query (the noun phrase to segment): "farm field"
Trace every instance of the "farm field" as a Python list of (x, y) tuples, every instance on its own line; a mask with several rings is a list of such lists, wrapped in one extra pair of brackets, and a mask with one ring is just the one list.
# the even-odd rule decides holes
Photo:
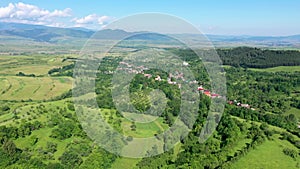
[(27, 77), (7, 76), (0, 76), (0, 84), (1, 82), (0, 91), (0, 100), (19, 100), (17, 101), (26, 100), (47, 100), (52, 99), (64, 93), (71, 89), (72, 85), (72, 79), (69, 77)]
[(0, 58), (0, 75), (15, 75), (19, 73), (20, 72), (22, 72), (28, 75), (29, 74), (33, 74), (36, 76), (47, 76), (48, 72), (50, 69), (64, 66), (69, 64), (71, 63), (67, 61), (63, 63), (63, 59), (67, 57), (74, 57), (74, 55), (55, 55), (57, 56), (49, 55), (38, 55), (34, 54), (32, 55), (1, 55)]
[(18, 101), (33, 100), (49, 100), (59, 96), (64, 93), (71, 89), (72, 85), (72, 77), (51, 77), (48, 75), (48, 71), (54, 68), (59, 68), (63, 66), (71, 64), (71, 62), (62, 60), (73, 55), (57, 55), (55, 56), (51, 55), (33, 54), (31, 55), (1, 55), (0, 58), (0, 100), (14, 100)]

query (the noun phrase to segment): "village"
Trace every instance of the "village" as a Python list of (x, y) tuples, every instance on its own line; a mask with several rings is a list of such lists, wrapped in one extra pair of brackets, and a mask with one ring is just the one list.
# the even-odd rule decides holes
[[(149, 78), (154, 78), (155, 81), (167, 81), (167, 83), (173, 85), (177, 85), (179, 89), (181, 88), (182, 84), (175, 81), (172, 81), (172, 79), (181, 80), (190, 84), (199, 84), (199, 82), (195, 80), (193, 81), (188, 81), (184, 78), (184, 74), (181, 72), (176, 71), (174, 74), (170, 73), (169, 74), (168, 78), (166, 79), (161, 78), (161, 77), (162, 76), (149, 74), (144, 72), (145, 70), (149, 70), (149, 68), (147, 68), (144, 66), (138, 66), (136, 67), (133, 65), (123, 61), (122, 61), (118, 64), (122, 65), (116, 69), (119, 70), (123, 70), (129, 73), (139, 74), (143, 74), (145, 78), (151, 79)], [(213, 99), (216, 98), (221, 98), (222, 96), (220, 94), (214, 93), (207, 89), (205, 89), (201, 84), (196, 90), (201, 93)], [(252, 108), (249, 104), (238, 102), (240, 101), (234, 100), (231, 100), (227, 101), (227, 104), (245, 108), (248, 109), (255, 110), (255, 108)], [(182, 66), (189, 66), (189, 63), (184, 61), (183, 60)]]

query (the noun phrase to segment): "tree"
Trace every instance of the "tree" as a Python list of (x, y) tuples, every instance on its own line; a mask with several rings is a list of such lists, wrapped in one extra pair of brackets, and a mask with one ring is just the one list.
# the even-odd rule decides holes
[(47, 142), (46, 149), (47, 147), (47, 151), (53, 153), (57, 151), (57, 144), (52, 142)]
[(69, 150), (65, 152), (64, 152), (62, 156), (60, 157), (59, 158), (59, 159), (63, 165), (67, 166), (68, 167), (75, 168), (75, 167), (80, 165), (83, 161), (81, 157), (74, 151), (70, 150)]
[(13, 156), (19, 151), (20, 151), (16, 146), (13, 141), (9, 140), (7, 140), (2, 146), (4, 152), (8, 154), (9, 156)]
[(298, 156), (298, 152), (296, 150), (288, 148), (284, 148), (283, 150), (284, 154), (285, 154), (291, 157), (296, 159)]

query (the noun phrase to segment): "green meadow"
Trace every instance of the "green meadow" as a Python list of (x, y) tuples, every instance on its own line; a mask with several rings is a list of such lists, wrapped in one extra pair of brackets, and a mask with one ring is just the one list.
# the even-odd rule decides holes
[(280, 71), (287, 72), (298, 72), (296, 71), (300, 72), (300, 66), (277, 66), (279, 67), (265, 68), (263, 69), (249, 68), (249, 70), (257, 71), (270, 72), (282, 72)]
[(276, 169), (280, 169), (284, 168), (289, 169), (296, 169), (300, 167), (300, 156), (296, 159), (290, 158), (292, 157), (287, 156), (283, 153), (283, 149), (285, 148), (289, 148), (293, 149), (297, 151), (297, 148), (292, 145), (292, 144), (285, 140), (279, 140), (278, 137), (273, 140), (269, 140), (256, 147), (255, 149), (251, 151), (231, 166), (231, 168), (236, 169), (242, 169), (240, 168), (249, 169), (260, 169), (265, 168)]

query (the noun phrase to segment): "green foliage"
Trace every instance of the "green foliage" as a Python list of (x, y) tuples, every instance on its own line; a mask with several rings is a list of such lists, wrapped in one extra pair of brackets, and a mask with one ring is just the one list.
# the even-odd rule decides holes
[(20, 76), (29, 77), (35, 77), (35, 74), (28, 74), (28, 75), (22, 72), (18, 72), (20, 73), (16, 74), (16, 76)]
[[(298, 72), (274, 72), (276, 73), (252, 71), (248, 69), (231, 67), (226, 69), (228, 93), (228, 99), (250, 104), (255, 110), (238, 107), (234, 105), (227, 105), (223, 116), (215, 132), (205, 143), (199, 143), (199, 134), (202, 129), (212, 100), (204, 95), (200, 95), (199, 111), (196, 123), (191, 127), (191, 131), (186, 138), (182, 138), (177, 148), (156, 156), (137, 160), (129, 167), (147, 168), (234, 168), (236, 164), (240, 165), (240, 160), (244, 163), (251, 161), (254, 165), (257, 160), (261, 164), (265, 163), (259, 159), (271, 158), (272, 154), (276, 159), (298, 160), (299, 154), (295, 148), (300, 148), (299, 131), (295, 128), (299, 119), (296, 113), (284, 113), (292, 108), (298, 110), (300, 103), (299, 94), (300, 84)], [(8, 121), (4, 121), (0, 128), (0, 168), (100, 168), (110, 168), (118, 157), (96, 146), (86, 135), (76, 117), (74, 104), (68, 98), (72, 96), (72, 91), (71, 90), (58, 97), (52, 98), (52, 100), (66, 100), (55, 102), (46, 102), (42, 104), (37, 102), (4, 102), (0, 109), (3, 114), (13, 113), (12, 117), (18, 117)], [(159, 82), (141, 75), (136, 75), (130, 84), (131, 102), (136, 108), (142, 112), (150, 108), (149, 94), (153, 89), (158, 89), (164, 92), (167, 98), (167, 106), (159, 119), (149, 124), (132, 123), (123, 118), (120, 112), (116, 112), (111, 95), (112, 85), (111, 86), (112, 73), (123, 58), (118, 56), (110, 56), (103, 59), (96, 78), (96, 86), (97, 101), (100, 108), (105, 111), (101, 116), (118, 131), (128, 135), (127, 141), (132, 141), (133, 137), (140, 136), (151, 136), (156, 135), (173, 124), (180, 111), (181, 92), (176, 85), (170, 85), (165, 81)], [(237, 48), (235, 49), (217, 50), (225, 64), (240, 67), (257, 67), (261, 68), (282, 65), (298, 64), (298, 51), (275, 51), (252, 48)], [(195, 75), (196, 80), (209, 89), (210, 85), (208, 76), (201, 61), (191, 50), (173, 49), (167, 49), (189, 63), (189, 68)], [(52, 76), (72, 76), (73, 64), (52, 69), (48, 73)], [(162, 71), (151, 69), (144, 72), (167, 78), (168, 74)], [(157, 153), (157, 147), (153, 147), (153, 149), (147, 152), (149, 156)], [(90, 100), (86, 100), (81, 103), (86, 104), (92, 109), (94, 105), (89, 105)], [(21, 78), (28, 78), (25, 73), (20, 72)], [(26, 118), (37, 119), (26, 123)], [(288, 59), (278, 59), (279, 55)], [(183, 122), (189, 124), (188, 117)], [(277, 166), (286, 163), (281, 161)], [(277, 139), (278, 134), (281, 134), (281, 138)], [(277, 146), (285, 142), (284, 146)], [(252, 155), (253, 151), (258, 157)], [(271, 160), (265, 162), (272, 164)], [(31, 108), (27, 110), (26, 106)], [(286, 132), (282, 132), (284, 128)]]
[(83, 161), (79, 154), (76, 152), (72, 150), (70, 150), (65, 152), (64, 152), (62, 156), (59, 159), (63, 165), (67, 166), (69, 168), (74, 168), (80, 165)]
[(264, 68), (280, 66), (291, 66), (300, 65), (300, 52), (298, 51), (292, 51), (274, 50), (270, 50), (266, 49), (266, 50), (256, 48), (244, 47), (237, 47), (239, 48), (227, 49), (221, 49), (217, 50), (218, 53), (224, 65), (229, 65), (237, 67), (260, 68)]
[(52, 142), (47, 142), (46, 148), (48, 152), (55, 153), (57, 150), (57, 144)]
[(19, 150), (16, 146), (13, 141), (9, 140), (8, 140), (4, 142), (2, 146), (3, 151), (10, 156), (14, 156)]
[(5, 111), (9, 111), (10, 109), (11, 108), (7, 105), (3, 105), (1, 108), (1, 110), (5, 112)]
[(80, 168), (85, 169), (92, 169), (96, 168), (101, 169), (105, 169), (110, 168), (111, 164), (115, 161), (116, 157), (116, 156), (101, 149), (97, 149), (99, 150), (94, 151), (84, 162), (80, 167)]
[(72, 121), (68, 120), (64, 121), (64, 122), (59, 124), (57, 128), (53, 129), (51, 136), (51, 137), (56, 138), (62, 140), (69, 138), (73, 135), (73, 132), (76, 127), (76, 126)]
[(74, 68), (75, 64), (69, 64), (71, 65), (67, 65), (59, 68), (54, 68), (48, 71), (48, 74), (54, 76), (71, 76), (72, 78), (73, 74), (73, 70), (72, 69)]
[(299, 152), (295, 151), (297, 150), (286, 148), (283, 149), (284, 154), (285, 154), (291, 157), (296, 159), (298, 156)]

